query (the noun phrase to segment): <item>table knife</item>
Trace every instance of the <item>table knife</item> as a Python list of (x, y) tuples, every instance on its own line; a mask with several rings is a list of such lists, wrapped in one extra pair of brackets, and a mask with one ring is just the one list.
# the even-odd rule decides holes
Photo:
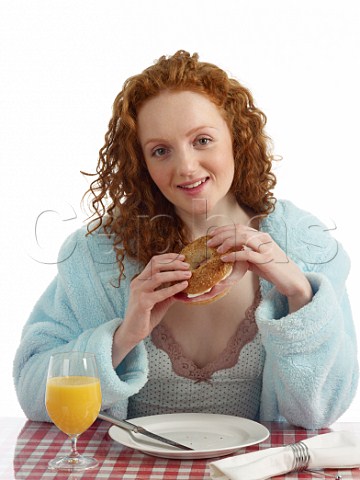
[(154, 439), (166, 444), (176, 447), (183, 450), (193, 450), (193, 448), (183, 445), (172, 440), (161, 436), (145, 429), (145, 428), (134, 424), (126, 420), (121, 419), (121, 420), (114, 417), (103, 412), (98, 413), (98, 418), (109, 422), (119, 427), (127, 430), (133, 433), (138, 433)]

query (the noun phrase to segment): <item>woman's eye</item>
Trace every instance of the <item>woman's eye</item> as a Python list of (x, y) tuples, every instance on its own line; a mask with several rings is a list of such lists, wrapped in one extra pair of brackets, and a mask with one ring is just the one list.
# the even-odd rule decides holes
[(167, 153), (167, 149), (163, 147), (159, 147), (152, 151), (152, 156), (158, 157), (162, 157), (163, 156)]
[(196, 140), (196, 144), (197, 143), (201, 146), (203, 146), (208, 145), (211, 141), (211, 139), (207, 137), (201, 137)]

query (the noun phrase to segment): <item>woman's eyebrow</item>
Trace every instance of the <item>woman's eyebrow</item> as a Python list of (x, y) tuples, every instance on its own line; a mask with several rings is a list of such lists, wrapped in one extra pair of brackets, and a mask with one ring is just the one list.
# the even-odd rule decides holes
[(208, 129), (218, 130), (219, 129), (215, 127), (210, 125), (203, 125), (193, 128), (186, 133), (186, 136), (190, 136), (196, 132), (197, 131), (205, 128)]
[[(218, 128), (208, 125), (202, 125), (193, 128), (186, 132), (185, 135), (187, 137), (191, 136), (199, 130), (201, 130), (205, 128), (208, 129), (218, 130)], [(164, 141), (164, 138), (156, 137), (148, 139), (144, 143), (144, 147), (151, 143), (160, 143)]]
[(144, 146), (145, 148), (148, 144), (153, 143), (160, 143), (164, 141), (162, 138), (151, 138), (147, 140), (144, 142)]

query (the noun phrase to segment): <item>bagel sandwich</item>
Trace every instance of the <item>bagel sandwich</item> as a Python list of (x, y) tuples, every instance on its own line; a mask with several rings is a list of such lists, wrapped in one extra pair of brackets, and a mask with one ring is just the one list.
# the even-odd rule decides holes
[(211, 238), (208, 236), (202, 236), (184, 247), (180, 253), (185, 256), (184, 262), (189, 263), (192, 274), (188, 282), (188, 286), (181, 292), (175, 296), (178, 300), (197, 305), (202, 305), (210, 303), (223, 297), (229, 292), (231, 285), (227, 285), (224, 280), (231, 275), (233, 268), (233, 264), (228, 262), (223, 262), (219, 253), (215, 249), (208, 246), (207, 241)]

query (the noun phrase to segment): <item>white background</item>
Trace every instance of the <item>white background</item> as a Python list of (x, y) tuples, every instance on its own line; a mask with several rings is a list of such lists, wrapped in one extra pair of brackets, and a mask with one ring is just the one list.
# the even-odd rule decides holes
[[(284, 157), (275, 170), (278, 177), (277, 197), (290, 199), (300, 206), (317, 214), (330, 226), (336, 225), (335, 235), (345, 246), (352, 259), (352, 268), (348, 288), (359, 335), (359, 297), (356, 281), (359, 277), (359, 258), (357, 212), (359, 189), (358, 173), (353, 170), (359, 162), (359, 90), (360, 2), (356, 0), (224, 0), (220, 1), (204, 0), (139, 0), (133, 1), (95, 0), (21, 1), (11, 0), (0, 3), (0, 57), (1, 79), (0, 97), (1, 213), (0, 259), (1, 271), (1, 338), (0, 361), (2, 376), (1, 415), (22, 416), (13, 388), (12, 362), (22, 329), (34, 303), (56, 273), (55, 261), (58, 249), (65, 237), (85, 221), (86, 215), (80, 208), (80, 200), (88, 184), (80, 170), (93, 172), (111, 113), (112, 103), (126, 78), (142, 70), (163, 54), (172, 54), (179, 49), (199, 52), (201, 60), (216, 63), (251, 89), (257, 104), (268, 116), (268, 134), (274, 139), (275, 153)], [(342, 420), (360, 420), (360, 393)]]

